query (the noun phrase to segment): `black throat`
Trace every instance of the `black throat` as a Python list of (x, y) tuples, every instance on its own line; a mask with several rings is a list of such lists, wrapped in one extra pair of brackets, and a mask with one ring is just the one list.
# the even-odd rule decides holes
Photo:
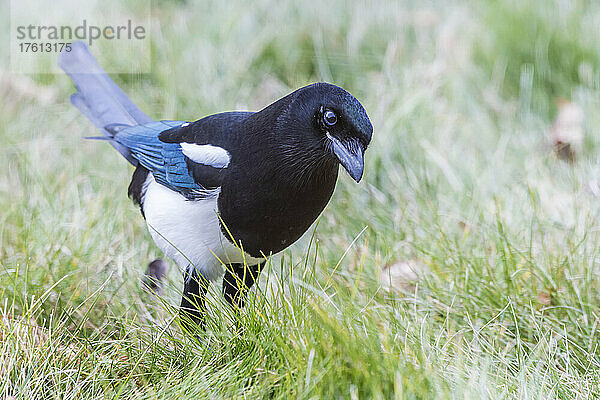
[(254, 143), (251, 137), (239, 150), (241, 154), (231, 153), (232, 160), (228, 170), (227, 184), (222, 186), (218, 204), (220, 216), (226, 228), (222, 226), (222, 231), (230, 241), (233, 235), (236, 244), (241, 243), (245, 252), (256, 258), (279, 252), (293, 243), (306, 231), (324, 209), (333, 194), (338, 174), (338, 162), (326, 151), (322, 140), (306, 141), (302, 134), (285, 136), (282, 140), (281, 135), (274, 126), (266, 126), (257, 120), (248, 122), (256, 124), (253, 130), (262, 138)]

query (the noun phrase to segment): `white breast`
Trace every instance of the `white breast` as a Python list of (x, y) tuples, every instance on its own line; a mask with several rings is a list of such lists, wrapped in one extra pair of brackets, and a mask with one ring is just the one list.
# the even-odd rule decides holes
[(147, 187), (143, 203), (144, 212), (149, 230), (155, 242), (165, 255), (175, 261), (182, 270), (186, 270), (192, 264), (205, 278), (211, 281), (219, 278), (223, 272), (222, 263), (241, 263), (245, 260), (248, 265), (259, 264), (263, 259), (254, 258), (240, 250), (224, 237), (220, 228), (217, 203), (218, 195), (206, 199), (190, 201), (180, 194), (171, 190), (156, 182), (150, 172), (146, 182)]

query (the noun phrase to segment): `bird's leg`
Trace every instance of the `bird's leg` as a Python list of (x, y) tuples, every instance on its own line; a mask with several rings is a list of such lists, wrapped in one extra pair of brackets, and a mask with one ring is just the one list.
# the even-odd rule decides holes
[(208, 282), (193, 266), (189, 266), (184, 274), (184, 286), (180, 309), (180, 315), (182, 327), (192, 333), (198, 330), (205, 331), (205, 298), (208, 287)]
[(248, 290), (251, 288), (257, 279), (265, 263), (265, 262), (251, 266), (244, 266), (244, 264), (231, 264), (227, 266), (223, 282), (223, 294), (228, 303), (236, 310), (240, 310), (244, 306)]

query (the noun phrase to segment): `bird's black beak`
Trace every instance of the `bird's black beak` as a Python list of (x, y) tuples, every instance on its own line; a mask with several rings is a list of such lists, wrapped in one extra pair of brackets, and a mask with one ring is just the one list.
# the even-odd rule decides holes
[(334, 136), (328, 135), (332, 145), (333, 151), (341, 164), (355, 181), (359, 182), (362, 178), (364, 166), (364, 150), (358, 139), (352, 138), (343, 142)]

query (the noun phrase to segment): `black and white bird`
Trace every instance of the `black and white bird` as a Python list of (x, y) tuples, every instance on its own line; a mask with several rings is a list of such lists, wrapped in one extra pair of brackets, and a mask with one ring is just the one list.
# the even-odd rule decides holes
[(71, 102), (103, 132), (103, 136), (135, 167), (128, 193), (141, 210), (153, 239), (166, 256), (174, 260), (184, 273), (184, 287), (180, 311), (194, 324), (204, 328), (204, 298), (208, 283), (223, 275), (223, 295), (235, 309), (243, 306), (246, 292), (254, 284), (268, 256), (280, 252), (300, 238), (316, 219), (330, 200), (337, 180), (339, 163), (357, 183), (363, 175), (364, 153), (371, 140), (373, 128), (365, 110), (358, 100), (342, 88), (328, 83), (316, 83), (299, 89), (280, 99), (258, 112), (226, 112), (208, 116), (194, 122), (178, 121), (153, 121), (136, 106), (99, 66), (85, 44), (76, 41), (71, 52), (61, 54), (59, 64), (75, 83), (77, 92), (71, 96)]

